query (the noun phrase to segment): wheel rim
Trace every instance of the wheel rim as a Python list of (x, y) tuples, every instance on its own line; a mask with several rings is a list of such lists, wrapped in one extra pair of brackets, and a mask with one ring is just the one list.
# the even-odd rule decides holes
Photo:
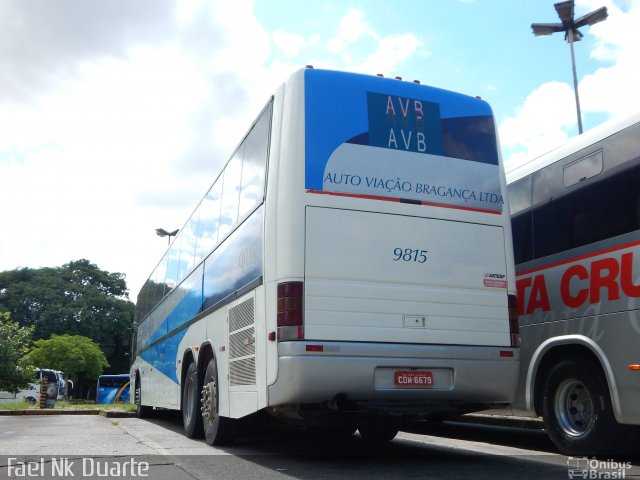
[(205, 384), (202, 391), (202, 415), (204, 420), (211, 424), (215, 419), (217, 415), (217, 407), (215, 399), (216, 390), (216, 386), (214, 378), (210, 378)]
[(566, 434), (572, 437), (582, 437), (589, 433), (593, 428), (595, 421), (595, 412), (593, 400), (589, 391), (583, 383), (575, 379), (567, 379), (558, 388), (555, 398), (555, 414), (559, 425)]

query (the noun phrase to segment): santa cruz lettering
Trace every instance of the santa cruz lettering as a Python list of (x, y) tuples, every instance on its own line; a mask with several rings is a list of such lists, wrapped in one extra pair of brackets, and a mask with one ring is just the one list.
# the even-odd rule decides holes
[[(635, 284), (633, 268), (634, 252), (627, 252), (618, 257), (610, 257), (594, 260), (589, 263), (575, 263), (565, 267), (562, 271), (559, 284), (559, 296), (564, 306), (576, 309), (588, 304), (598, 304), (603, 301), (615, 301), (625, 297), (640, 298), (640, 284)], [(516, 285), (519, 301), (519, 314), (524, 315), (533, 314), (536, 310), (551, 311), (548, 285), (549, 281), (543, 272), (518, 279)]]

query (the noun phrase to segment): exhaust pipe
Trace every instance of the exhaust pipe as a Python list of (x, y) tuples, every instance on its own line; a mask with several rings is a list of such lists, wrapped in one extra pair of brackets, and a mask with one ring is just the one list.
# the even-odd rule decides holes
[(343, 412), (346, 411), (354, 411), (358, 410), (358, 406), (356, 402), (349, 400), (345, 394), (342, 393), (337, 395), (331, 400), (325, 403), (326, 408), (330, 409), (330, 410)]

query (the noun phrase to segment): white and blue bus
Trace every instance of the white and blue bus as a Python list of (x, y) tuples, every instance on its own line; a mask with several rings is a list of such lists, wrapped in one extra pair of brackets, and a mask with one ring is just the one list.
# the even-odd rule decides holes
[(140, 417), (156, 408), (181, 410), (187, 436), (203, 434), (211, 445), (232, 440), (239, 420), (257, 412), (284, 421), (353, 434), (357, 427), (364, 439), (383, 441), (393, 438), (402, 419), (462, 413), (505, 405), (513, 400), (517, 382), (519, 357), (512, 244), (505, 181), (491, 107), (480, 99), (401, 80), (306, 68), (297, 72), (273, 95), (138, 294), (137, 329), (131, 376)]

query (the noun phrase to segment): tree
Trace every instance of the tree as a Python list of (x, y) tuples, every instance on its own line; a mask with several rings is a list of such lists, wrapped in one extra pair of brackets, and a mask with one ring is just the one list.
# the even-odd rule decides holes
[(109, 364), (104, 354), (98, 345), (88, 337), (77, 335), (54, 335), (48, 340), (42, 339), (35, 341), (35, 347), (24, 358), (32, 364), (55, 370), (63, 371), (68, 379), (74, 380), (78, 385), (76, 390), (81, 392), (83, 386), (93, 385)]
[(120, 373), (128, 370), (129, 361), (123, 339), (128, 337), (128, 332), (133, 323), (135, 305), (128, 300), (128, 293), (124, 274), (103, 271), (84, 258), (59, 267), (34, 269), (26, 268), (0, 272), (0, 311), (5, 310), (10, 311), (14, 320), (21, 326), (34, 328), (33, 333), (34, 339), (47, 339), (53, 334), (83, 335), (96, 341), (104, 352), (111, 366), (112, 373)]
[(28, 362), (21, 360), (30, 347), (33, 328), (29, 328), (21, 327), (10, 319), (10, 312), (0, 312), (0, 390), (8, 391), (12, 393), (16, 393), (23, 388), (27, 387), (29, 383), (34, 381), (34, 370)]

